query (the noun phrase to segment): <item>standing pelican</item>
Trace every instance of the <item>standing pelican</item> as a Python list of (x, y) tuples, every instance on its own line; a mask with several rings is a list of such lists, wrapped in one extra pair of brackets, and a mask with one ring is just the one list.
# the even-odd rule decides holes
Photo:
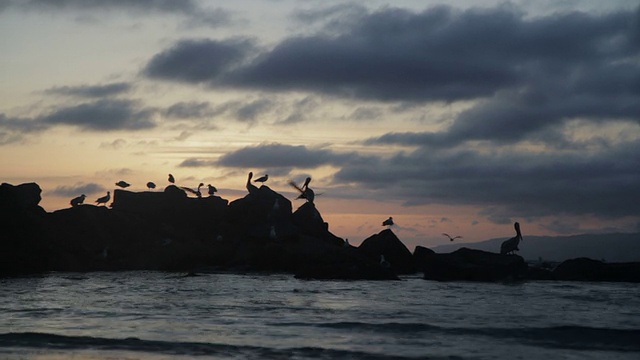
[(86, 195), (85, 194), (81, 194), (81, 195), (77, 197), (72, 199), (70, 202), (71, 206), (74, 207), (79, 205), (83, 203), (86, 197)]
[(175, 183), (175, 179), (173, 175), (171, 174), (169, 174), (168, 177), (168, 181), (173, 184)]
[(105, 196), (99, 198), (95, 201), (98, 205), (102, 204), (106, 204), (110, 199), (110, 193), (108, 190), (107, 193)]
[(251, 184), (251, 180), (253, 176), (253, 172), (249, 172), (247, 180), (246, 187), (248, 191), (250, 194), (254, 193), (258, 191), (258, 189), (255, 185)]
[(212, 196), (218, 191), (216, 187), (215, 187), (210, 184), (206, 185), (208, 186), (208, 195), (211, 196)]
[(267, 181), (268, 179), (268, 174), (265, 174), (265, 175), (254, 180), (254, 182), (259, 182), (263, 183)]
[(394, 225), (393, 219), (394, 218), (390, 217), (382, 223), (382, 226), (390, 226)]
[(147, 182), (147, 184), (146, 185), (149, 190), (154, 189), (155, 189), (156, 186), (155, 183), (151, 182)]
[(442, 233), (442, 235), (446, 236), (451, 241), (453, 241), (458, 238), (462, 238), (462, 236), (457, 236), (453, 237), (446, 233)]
[(518, 245), (521, 240), (523, 240), (520, 229), (520, 226), (518, 222), (514, 222), (514, 227), (516, 231), (516, 236), (504, 241), (501, 245), (500, 254), (508, 254), (516, 252), (514, 251), (519, 251)]
[(126, 188), (130, 186), (130, 184), (125, 181), (121, 181), (123, 180), (120, 181), (116, 183), (115, 184), (115, 185), (120, 187), (122, 188)]

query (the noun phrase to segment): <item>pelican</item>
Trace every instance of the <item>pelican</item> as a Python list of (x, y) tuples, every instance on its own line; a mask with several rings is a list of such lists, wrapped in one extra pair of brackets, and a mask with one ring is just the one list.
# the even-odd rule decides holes
[(202, 196), (200, 189), (200, 188), (205, 185), (202, 183), (200, 183), (197, 188), (197, 190), (192, 189), (188, 187), (182, 187), (180, 188), (195, 195), (199, 198), (203, 197)]
[(85, 194), (81, 194), (81, 195), (77, 197), (72, 199), (70, 202), (71, 206), (74, 207), (79, 205), (83, 203), (86, 197), (86, 195)]
[(446, 233), (442, 233), (442, 235), (446, 236), (451, 241), (453, 241), (458, 238), (462, 238), (462, 236), (455, 236), (453, 237)]
[(125, 188), (130, 186), (130, 184), (125, 181), (122, 181), (122, 180), (114, 184), (117, 186), (122, 187), (120, 188)]
[(390, 226), (394, 225), (394, 223), (392, 217), (390, 217), (382, 223), (382, 226)]
[(105, 196), (98, 198), (95, 202), (98, 204), (106, 204), (110, 199), (110, 193), (108, 190), (107, 193)]
[(267, 181), (268, 179), (268, 174), (265, 174), (265, 175), (254, 180), (254, 182), (259, 182), (263, 183)]
[(251, 180), (253, 176), (253, 172), (249, 172), (247, 180), (246, 187), (249, 193), (254, 193), (258, 191), (258, 189), (255, 185), (251, 184)]
[(290, 185), (300, 192), (300, 195), (295, 199), (305, 199), (309, 202), (313, 203), (315, 196), (315, 195), (314, 191), (310, 188), (308, 186), (312, 178), (308, 177), (307, 177), (302, 187), (298, 187), (296, 183), (293, 181), (289, 181), (289, 185)]
[(210, 184), (206, 185), (208, 186), (208, 195), (211, 196), (212, 196), (218, 191), (216, 187), (215, 187)]
[(168, 177), (168, 181), (173, 184), (174, 182), (175, 184), (175, 179), (173, 175), (171, 174), (169, 174)]
[(516, 252), (514, 251), (519, 251), (518, 245), (521, 240), (523, 240), (520, 229), (520, 226), (518, 222), (514, 222), (514, 227), (516, 231), (516, 236), (504, 241), (501, 245), (500, 254), (508, 254)]
[(390, 263), (385, 259), (384, 255), (381, 254), (380, 257), (380, 263), (379, 261), (380, 266), (385, 267), (383, 268), (388, 268), (390, 267)]

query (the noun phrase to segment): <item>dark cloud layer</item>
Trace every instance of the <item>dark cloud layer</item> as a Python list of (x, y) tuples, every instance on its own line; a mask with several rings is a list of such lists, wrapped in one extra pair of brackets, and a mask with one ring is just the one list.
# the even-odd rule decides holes
[(45, 90), (45, 94), (72, 96), (90, 98), (99, 98), (113, 96), (123, 94), (127, 92), (131, 89), (131, 84), (122, 82), (117, 83), (113, 83), (101, 85), (64, 86), (56, 87)]
[(37, 120), (45, 124), (56, 125), (73, 125), (85, 130), (103, 131), (118, 130), (135, 130), (146, 129), (156, 127), (152, 117), (155, 111), (148, 109), (139, 109), (136, 102), (125, 100), (113, 100), (107, 99), (89, 103), (84, 103), (79, 105), (61, 108)]
[(248, 147), (223, 155), (217, 162), (218, 166), (249, 168), (265, 168), (290, 167), (310, 169), (325, 165), (343, 165), (359, 157), (354, 153), (342, 154), (323, 149), (310, 149), (305, 146), (295, 146), (280, 144), (265, 144), (252, 147)]

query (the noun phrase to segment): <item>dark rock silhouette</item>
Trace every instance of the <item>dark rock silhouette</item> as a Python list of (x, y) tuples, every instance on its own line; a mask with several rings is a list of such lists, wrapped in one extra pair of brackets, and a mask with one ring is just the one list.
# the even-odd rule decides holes
[(522, 280), (526, 279), (528, 267), (523, 258), (516, 255), (504, 255), (466, 248), (462, 248), (452, 253), (444, 254), (427, 254), (424, 258), (422, 265), (424, 273), (424, 278), (428, 280), (449, 281), (505, 281)]
[(553, 270), (553, 275), (556, 280), (573, 281), (611, 281), (640, 282), (640, 262), (620, 263), (607, 263), (600, 261), (587, 258), (577, 258), (564, 261)]
[(403, 243), (397, 237), (391, 229), (386, 229), (364, 240), (358, 249), (370, 256), (372, 260), (379, 262), (381, 254), (390, 265), (390, 269), (399, 274), (411, 274), (416, 272), (413, 256)]
[(417, 271), (424, 271), (423, 266), (427, 260), (430, 255), (435, 253), (434, 251), (428, 248), (421, 246), (416, 246), (413, 253), (413, 260)]

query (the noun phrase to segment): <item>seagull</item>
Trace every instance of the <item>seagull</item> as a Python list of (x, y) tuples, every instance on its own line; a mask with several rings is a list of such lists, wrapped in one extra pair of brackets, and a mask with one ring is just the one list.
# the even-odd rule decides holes
[(146, 185), (149, 190), (154, 189), (155, 189), (156, 186), (155, 183), (152, 182), (148, 182)]
[(175, 179), (173, 175), (171, 174), (169, 174), (168, 177), (168, 181), (173, 184), (174, 182), (175, 184)]
[(462, 238), (462, 236), (458, 236), (452, 237), (450, 235), (446, 233), (443, 233), (441, 234), (449, 238), (450, 241), (453, 241), (458, 238)]
[(392, 217), (390, 217), (382, 223), (382, 226), (390, 226), (394, 225), (394, 223)]
[(218, 191), (216, 187), (215, 187), (210, 184), (206, 185), (208, 186), (208, 195), (211, 196), (212, 196)]
[(73, 198), (70, 202), (71, 206), (74, 207), (79, 205), (83, 203), (87, 195), (83, 194), (75, 198)]
[(268, 179), (268, 174), (265, 174), (265, 175), (254, 180), (254, 182), (259, 182), (263, 183), (267, 181)]
[(122, 188), (126, 188), (130, 186), (130, 184), (125, 181), (122, 181), (122, 180), (114, 184)]
[(108, 190), (107, 193), (105, 196), (98, 198), (95, 202), (98, 204), (105, 204), (109, 201), (111, 197), (110, 198), (110, 193)]
[(505, 254), (509, 254), (519, 250), (518, 245), (521, 240), (523, 240), (520, 229), (519, 223), (515, 221), (514, 226), (517, 235), (505, 241), (501, 244), (501, 248), (500, 253), (504, 255)]
[(384, 268), (388, 268), (390, 267), (390, 263), (385, 259), (384, 255), (381, 254), (380, 256), (380, 260), (379, 264)]

